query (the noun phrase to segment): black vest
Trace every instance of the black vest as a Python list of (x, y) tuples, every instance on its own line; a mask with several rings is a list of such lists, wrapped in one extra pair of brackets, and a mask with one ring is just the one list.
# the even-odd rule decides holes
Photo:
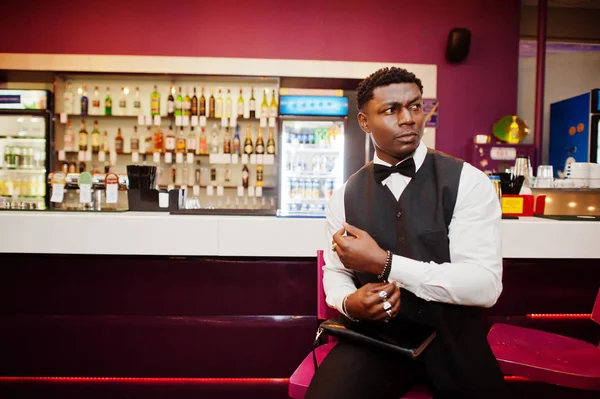
[[(382, 249), (419, 261), (441, 263), (450, 262), (448, 230), (454, 210), (463, 163), (459, 160), (429, 149), (423, 164), (397, 201), (389, 189), (375, 180), (371, 162), (349, 178), (345, 190), (345, 218), (348, 223), (368, 232)], [(505, 390), (503, 378), (487, 342), (481, 319), (479, 308), (424, 301), (402, 288), (400, 315), (420, 323), (430, 325), (436, 329), (437, 337), (424, 353), (423, 358), (428, 375), (435, 387), (444, 392), (456, 393), (465, 398), (501, 398)], [(378, 280), (374, 274), (355, 272), (355, 280), (358, 287)]]

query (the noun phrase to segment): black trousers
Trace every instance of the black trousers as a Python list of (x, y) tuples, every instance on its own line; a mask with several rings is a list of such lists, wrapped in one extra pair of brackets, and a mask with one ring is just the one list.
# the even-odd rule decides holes
[(305, 399), (399, 399), (413, 387), (417, 385), (425, 385), (434, 395), (434, 399), (495, 398), (504, 398), (503, 389), (497, 390), (492, 389), (488, 392), (472, 395), (465, 395), (458, 392), (441, 392), (434, 387), (426, 376), (425, 355), (416, 360), (401, 355), (391, 354), (364, 346), (346, 342), (339, 342), (328, 355), (317, 370), (307, 392)]

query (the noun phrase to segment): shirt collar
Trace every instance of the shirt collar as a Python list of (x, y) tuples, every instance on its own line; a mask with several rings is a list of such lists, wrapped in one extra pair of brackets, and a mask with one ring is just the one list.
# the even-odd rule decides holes
[[(418, 171), (424, 162), (427, 152), (427, 148), (425, 144), (421, 141), (412, 156), (415, 163), (415, 171)], [(392, 165), (380, 159), (377, 155), (376, 150), (373, 159), (373, 163), (386, 166), (391, 167)], [(398, 164), (404, 161), (397, 162)], [(410, 158), (408, 156), (405, 160)]]

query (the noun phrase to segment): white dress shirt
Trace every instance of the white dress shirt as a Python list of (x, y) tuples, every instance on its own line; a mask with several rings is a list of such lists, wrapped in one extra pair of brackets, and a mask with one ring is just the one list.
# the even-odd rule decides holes
[[(393, 255), (389, 281), (395, 281), (401, 286), (424, 300), (463, 305), (489, 307), (494, 305), (502, 290), (501, 223), (501, 210), (497, 195), (487, 176), (479, 170), (465, 162), (461, 173), (454, 212), (449, 227), (449, 240), (450, 262), (441, 264), (414, 260), (403, 256)], [(344, 196), (345, 184), (333, 193), (326, 211), (326, 238), (324, 256), (325, 261), (323, 283), (328, 305), (342, 312), (343, 299), (357, 290), (352, 278), (353, 271), (344, 267), (337, 254), (330, 249), (333, 234), (340, 229), (345, 221)], [(381, 183), (388, 187), (397, 200), (412, 178), (394, 172)], [(421, 142), (413, 156), (417, 172), (422, 165), (427, 154), (427, 147)], [(373, 162), (377, 164), (392, 166), (375, 155)]]

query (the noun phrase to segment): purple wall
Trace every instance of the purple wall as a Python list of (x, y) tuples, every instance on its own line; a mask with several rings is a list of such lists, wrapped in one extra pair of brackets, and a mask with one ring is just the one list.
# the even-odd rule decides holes
[[(516, 112), (517, 92), (519, 17), (519, 0), (496, 1), (460, 0), (383, 1), (379, 0), (311, 0), (283, 2), (276, 0), (237, 1), (143, 0), (88, 2), (69, 0), (46, 1), (34, 0), (4, 5), (0, 27), (0, 52), (164, 55), (339, 60), (438, 64), (438, 96), (440, 100), (440, 127), (437, 138), (437, 149), (463, 157), (466, 143), (476, 133), (489, 132), (494, 121), (504, 115)], [(471, 53), (465, 64), (449, 65), (444, 59), (445, 45), (449, 30), (455, 27), (466, 27), (472, 31)]]

